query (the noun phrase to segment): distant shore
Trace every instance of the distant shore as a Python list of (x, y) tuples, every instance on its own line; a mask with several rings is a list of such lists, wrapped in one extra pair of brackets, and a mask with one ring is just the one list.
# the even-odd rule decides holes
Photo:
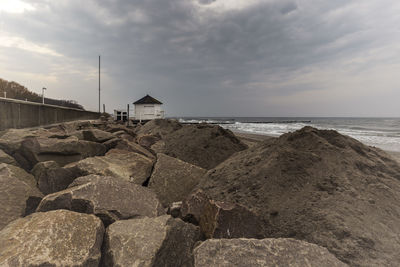
[[(259, 142), (261, 142), (268, 139), (277, 138), (277, 137), (266, 135), (259, 134), (247, 133), (235, 131), (232, 132), (243, 142), (249, 146), (251, 146)], [(391, 151), (385, 150), (386, 154), (387, 153), (400, 163), (400, 152), (395, 151)]]

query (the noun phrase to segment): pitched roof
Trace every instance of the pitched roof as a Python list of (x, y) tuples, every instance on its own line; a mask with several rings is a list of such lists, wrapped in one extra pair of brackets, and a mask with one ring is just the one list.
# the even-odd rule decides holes
[(162, 104), (162, 102), (161, 102), (156, 99), (152, 97), (147, 94), (146, 96), (140, 99), (133, 103), (134, 104)]

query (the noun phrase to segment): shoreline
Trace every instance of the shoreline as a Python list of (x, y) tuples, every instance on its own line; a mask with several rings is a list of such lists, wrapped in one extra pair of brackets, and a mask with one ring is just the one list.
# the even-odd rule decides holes
[[(260, 142), (270, 139), (274, 138), (278, 138), (279, 137), (268, 135), (250, 133), (238, 131), (233, 131), (231, 130), (237, 138), (241, 140), (243, 142), (250, 147)], [(395, 160), (400, 163), (400, 152), (396, 151), (383, 150), (384, 149), (378, 148), (380, 149), (384, 151), (389, 155)]]

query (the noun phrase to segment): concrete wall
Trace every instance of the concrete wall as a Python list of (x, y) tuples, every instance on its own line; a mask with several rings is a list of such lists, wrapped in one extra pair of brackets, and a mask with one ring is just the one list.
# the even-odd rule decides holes
[(75, 120), (94, 119), (99, 119), (99, 112), (83, 111), (78, 109), (68, 108), (57, 106), (36, 103), (11, 99), (0, 98), (0, 130), (12, 128), (21, 128), (41, 126)]

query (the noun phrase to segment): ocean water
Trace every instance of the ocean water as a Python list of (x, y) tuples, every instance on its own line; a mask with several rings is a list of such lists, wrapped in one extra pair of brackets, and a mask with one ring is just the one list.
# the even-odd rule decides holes
[(234, 131), (239, 132), (259, 134), (273, 136), (279, 136), (284, 133), (295, 131), (305, 126), (311, 126), (320, 129), (333, 129), (345, 135), (350, 136), (368, 145), (378, 147), (385, 150), (400, 152), (400, 118), (330, 118), (294, 117), (228, 117), (210, 117), (206, 118), (196, 117), (183, 117), (178, 119), (182, 122), (191, 123), (198, 123), (205, 122), (218, 124), (222, 127)]

